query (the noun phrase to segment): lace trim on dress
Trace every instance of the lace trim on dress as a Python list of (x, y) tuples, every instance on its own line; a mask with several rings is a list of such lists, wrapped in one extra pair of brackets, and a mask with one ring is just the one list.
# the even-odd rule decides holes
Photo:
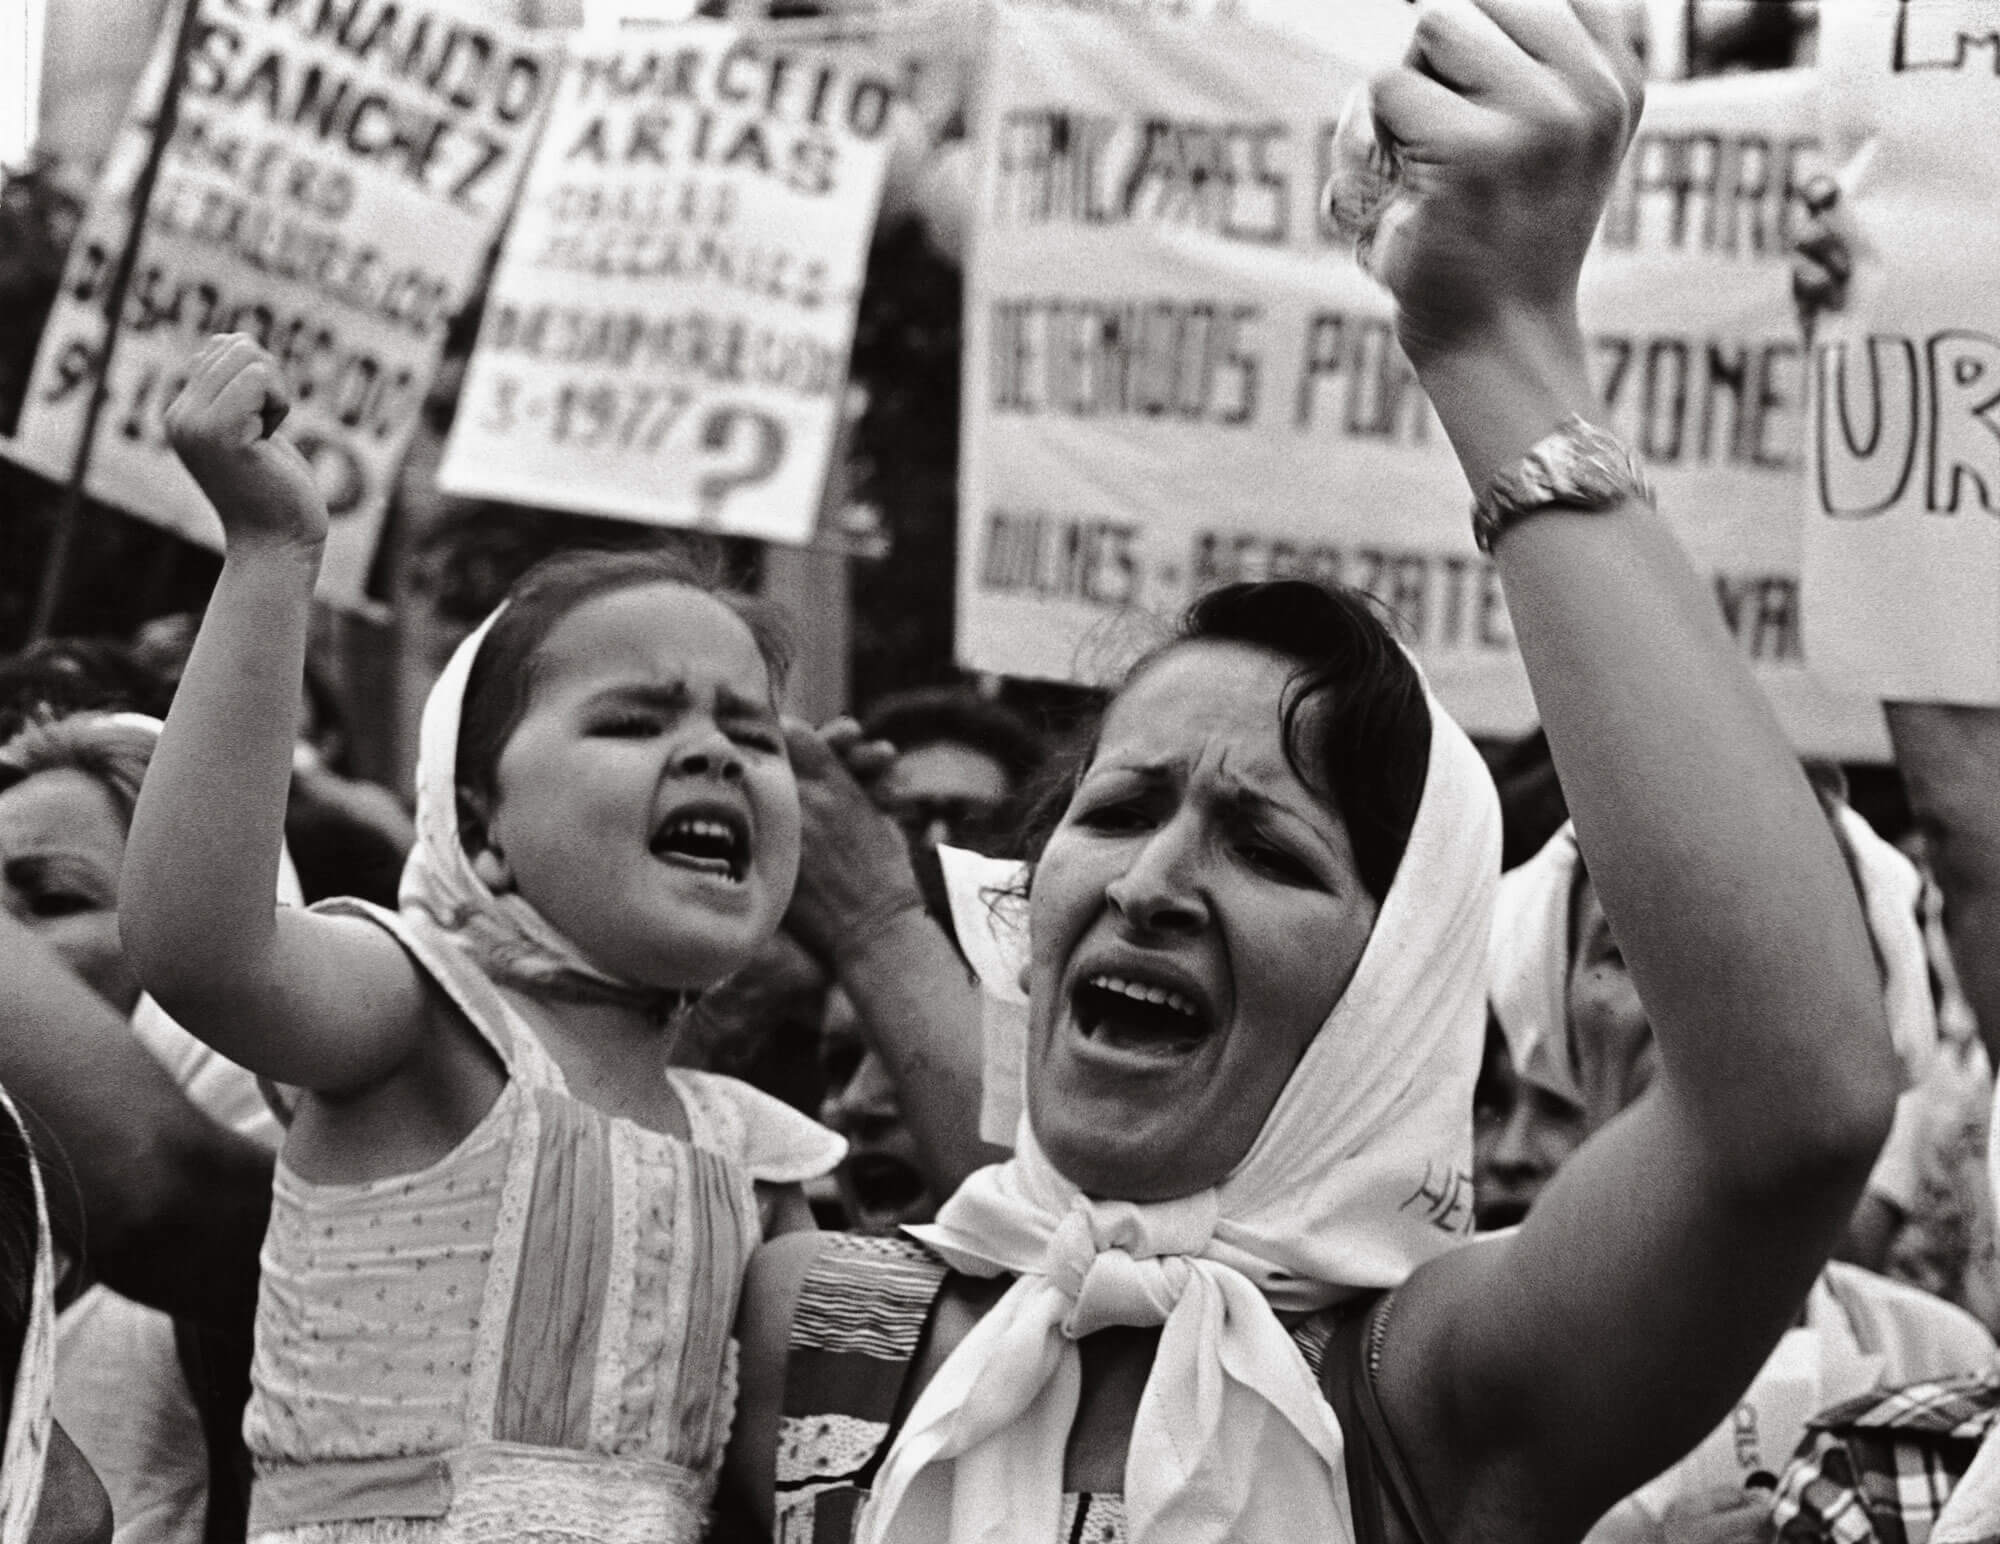
[(781, 1418), (776, 1451), (776, 1478), (781, 1490), (849, 1479), (858, 1473), (875, 1455), (889, 1429), (887, 1423), (834, 1412), (804, 1416), (788, 1416)]
[(591, 1402), (590, 1441), (595, 1449), (611, 1452), (618, 1444), (626, 1356), (632, 1327), (634, 1283), (638, 1238), (638, 1178), (635, 1142), (640, 1139), (638, 1129), (620, 1121), (610, 1127), (611, 1193), (612, 1216), (611, 1249)]
[(443, 1520), (435, 1518), (374, 1518), (301, 1524), (283, 1528), (254, 1531), (247, 1536), (246, 1544), (439, 1544), (444, 1530)]
[(723, 1075), (676, 1068), (667, 1074), (687, 1110), (692, 1143), (741, 1165), (755, 1181), (774, 1184), (800, 1183), (830, 1173), (845, 1154), (847, 1144), (838, 1136), (781, 1101), (738, 1080)]
[(689, 1541), (701, 1538), (716, 1480), (676, 1465), (504, 1444), (481, 1444), (452, 1455), (455, 1501), (438, 1544), (660, 1544), (664, 1541)]
[(467, 1394), (466, 1429), (472, 1433), (491, 1434), (497, 1414), (499, 1381), (507, 1347), (507, 1333), (539, 1155), (541, 1115), (534, 1098), (523, 1098), (497, 1214), (492, 1255), (482, 1300)]
[(306, 1524), (252, 1534), (247, 1544), (657, 1544), (701, 1538), (715, 1482), (678, 1466), (511, 1444), (483, 1443), (450, 1454), (453, 1493), (449, 1515), (439, 1519), (385, 1518)]

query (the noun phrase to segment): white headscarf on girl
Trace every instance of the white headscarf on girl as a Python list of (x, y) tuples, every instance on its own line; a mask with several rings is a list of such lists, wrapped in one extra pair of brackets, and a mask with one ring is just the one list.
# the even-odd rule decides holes
[(1276, 1314), (1323, 1309), (1355, 1293), (1398, 1285), (1413, 1269), (1459, 1242), (1470, 1225), (1470, 1104), (1483, 1035), (1485, 951), (1500, 845), (1497, 800), (1482, 761), (1436, 701), (1425, 791), (1408, 846), (1350, 986), (1305, 1053), (1244, 1161), (1218, 1187), (1168, 1203), (1090, 1201), (1047, 1160), (1024, 1116), (1013, 1160), (975, 1173), (930, 1226), (910, 1230), (962, 1272), (1019, 1277), (953, 1352), (918, 1399), (887, 1458), (859, 1525), (862, 1544), (1051, 1544), (1058, 1536), (1064, 1452), (1080, 1393), (1078, 1338), (1110, 1325), (1164, 1326), (1132, 1432), (1123, 1496), (1133, 1544), (1353, 1540), (1341, 1427)]
[(664, 1014), (683, 996), (628, 982), (601, 970), (519, 894), (496, 894), (478, 875), (460, 837), (456, 761), (464, 696), (477, 650), (506, 608), (502, 605), (459, 644), (429, 694), (421, 721), (417, 773), (416, 844), (406, 864), (398, 892), (402, 911), (420, 913), (470, 954), (490, 975), (538, 990), (601, 999), (637, 1002)]
[(44, 1186), (27, 1130), (12, 1099), (0, 1089), (0, 1111), (19, 1133), (32, 1192), (35, 1221), (35, 1253), (30, 1282), (27, 1321), (9, 1406), (4, 1451), (0, 1451), (0, 1544), (26, 1544), (38, 1511), (51, 1438), (55, 1364), (54, 1261)]
[[(1517, 1076), (1581, 1105), (1575, 1053), (1568, 1036), (1567, 988), (1572, 952), (1570, 921), (1580, 856), (1572, 826), (1565, 824), (1534, 857), (1501, 877), (1492, 935), (1491, 1008), (1506, 1040)], [(1919, 913), (1922, 879), (1913, 865), (1845, 803), (1836, 805), (1833, 816), (1856, 873), (1866, 924), (1883, 963), (1885, 1011), (1906, 1087), (1920, 1078), (1937, 1040), (1937, 1022)]]

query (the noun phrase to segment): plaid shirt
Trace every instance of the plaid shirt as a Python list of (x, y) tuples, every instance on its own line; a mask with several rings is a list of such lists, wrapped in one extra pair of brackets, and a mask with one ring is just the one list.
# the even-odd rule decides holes
[(1806, 1439), (1783, 1475), (1774, 1503), (1772, 1518), (1780, 1544), (1926, 1544), (1946, 1500), (1971, 1464), (1987, 1432), (2000, 1422), (2000, 1373), (1915, 1384), (1900, 1389), (1873, 1392), (1827, 1410), (1811, 1421)]

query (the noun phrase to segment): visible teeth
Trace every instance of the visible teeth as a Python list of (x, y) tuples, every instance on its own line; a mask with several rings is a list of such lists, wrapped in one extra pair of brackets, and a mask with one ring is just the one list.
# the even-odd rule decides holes
[(673, 833), (685, 833), (696, 836), (724, 841), (734, 841), (734, 833), (726, 823), (714, 819), (682, 817), (673, 821), (668, 830)]
[(1169, 988), (1134, 982), (1111, 974), (1097, 974), (1090, 978), (1090, 984), (1100, 989), (1159, 1006), (1164, 1006), (1191, 1019), (1199, 1016), (1199, 1009), (1193, 1001), (1182, 993)]

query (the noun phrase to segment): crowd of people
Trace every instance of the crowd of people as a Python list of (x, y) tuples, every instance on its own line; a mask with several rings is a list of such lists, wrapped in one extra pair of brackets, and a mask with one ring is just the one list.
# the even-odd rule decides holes
[[(0, 1542), (117, 1538), (135, 1544), (472, 1544), (484, 1540), (1218, 1544), (1222, 1541), (1970, 1544), (2000, 1531), (2000, 1281), (1987, 1136), (2000, 1027), (2000, 716), (1982, 709), (1887, 705), (1914, 831), (1894, 845), (1787, 744), (1626, 449), (1593, 424), (1576, 277), (1643, 101), (1643, 69), (1621, 8), (1604, 0), (1480, 0), (1425, 11), (1407, 60), (1370, 88), (1404, 183), (1371, 260), (1476, 501), (1475, 532), (1498, 564), (1542, 728), (1482, 758), (1367, 597), (1294, 578), (1203, 594), (1072, 735), (1055, 736), (971, 686), (900, 693), (817, 729), (784, 717), (785, 620), (680, 556), (638, 543), (538, 563), (456, 647), (429, 695), (411, 800), (346, 775), (336, 714), (310, 666), (310, 604), (329, 517), (308, 464), (285, 435), (282, 375), (253, 340), (220, 336), (193, 361), (168, 432), (226, 529), (223, 571), (202, 616), (158, 619), (129, 641), (57, 639), (0, 664), (0, 1256), (0, 1362), (8, 1390)], [(1840, 303), (1837, 210), (1802, 257), (1801, 298)], [(954, 849), (986, 859), (968, 901)]]

